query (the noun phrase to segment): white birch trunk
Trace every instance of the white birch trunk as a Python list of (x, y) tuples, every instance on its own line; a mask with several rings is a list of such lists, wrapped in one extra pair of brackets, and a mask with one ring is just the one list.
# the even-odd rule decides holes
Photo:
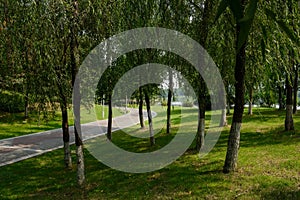
[(225, 164), (223, 170), (224, 173), (228, 173), (233, 171), (237, 168), (238, 153), (240, 141), (240, 135), (241, 127), (242, 123), (238, 123), (234, 122), (232, 125), (228, 142), (228, 148), (226, 156)]
[(222, 108), (222, 114), (220, 122), (219, 126), (220, 124), (220, 127), (226, 126), (227, 124), (226, 109), (225, 107), (223, 110)]
[(196, 150), (198, 151), (202, 150), (200, 149), (203, 148), (205, 141), (204, 143), (205, 139), (204, 140), (205, 136), (205, 119), (203, 118), (199, 118), (198, 121), (199, 125), (198, 123), (197, 139), (196, 142), (197, 142), (196, 146)]
[(65, 166), (68, 168), (72, 168), (72, 160), (71, 155), (70, 146), (69, 142), (64, 142), (64, 156)]
[(81, 145), (76, 147), (77, 161), (77, 180), (79, 185), (81, 186), (83, 185), (85, 181), (84, 166), (84, 160), (83, 149), (83, 145)]

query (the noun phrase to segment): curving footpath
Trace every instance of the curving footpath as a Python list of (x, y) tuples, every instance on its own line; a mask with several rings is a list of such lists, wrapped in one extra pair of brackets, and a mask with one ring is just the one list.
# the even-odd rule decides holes
[[(33, 157), (53, 150), (58, 149), (63, 147), (63, 140), (62, 129), (55, 129), (48, 131), (27, 135), (11, 138), (0, 140), (0, 166), (2, 166), (10, 164)], [(88, 123), (82, 125), (82, 137), (83, 141), (100, 136), (106, 134), (107, 130), (107, 120), (99, 120), (99, 121)], [(113, 131), (119, 130), (139, 123), (139, 117), (137, 109), (129, 109), (129, 113), (115, 118), (113, 120)], [(70, 125), (69, 129), (70, 133), (70, 143), (74, 145), (74, 127)], [(144, 118), (147, 118), (147, 114), (144, 110)], [(152, 114), (154, 118), (157, 113), (153, 112)]]

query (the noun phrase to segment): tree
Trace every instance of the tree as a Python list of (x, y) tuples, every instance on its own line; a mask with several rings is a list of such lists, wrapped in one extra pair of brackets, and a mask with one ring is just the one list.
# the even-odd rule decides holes
[(246, 46), (247, 38), (249, 34), (254, 17), (257, 7), (257, 0), (251, 0), (248, 7), (245, 13), (246, 0), (242, 0), (228, 1), (225, 0), (220, 3), (216, 20), (228, 6), (232, 12), (234, 16), (235, 20), (236, 32), (236, 38), (235, 77), (235, 104), (233, 117), (232, 124), (229, 136), (228, 143), (228, 147), (225, 161), (223, 169), (224, 174), (235, 170), (237, 163), (241, 127), (244, 108), (245, 77), (246, 50)]

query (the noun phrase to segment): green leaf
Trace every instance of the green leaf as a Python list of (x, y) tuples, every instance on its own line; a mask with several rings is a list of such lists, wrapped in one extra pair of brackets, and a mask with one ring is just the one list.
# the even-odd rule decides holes
[(287, 24), (282, 20), (277, 20), (276, 15), (274, 12), (269, 9), (265, 9), (266, 15), (278, 24), (281, 29), (286, 33), (289, 38), (299, 46), (300, 46), (300, 41), (299, 39), (293, 30), (289, 28), (288, 24)]
[(289, 38), (299, 46), (300, 46), (300, 42), (299, 38), (298, 38), (293, 30), (289, 28), (287, 24), (282, 20), (277, 20), (277, 22), (281, 29), (286, 33)]
[(218, 8), (217, 13), (215, 18), (214, 23), (218, 20), (222, 13), (224, 13), (224, 12), (228, 6), (229, 4), (228, 5), (228, 0), (222, 0), (220, 3), (220, 4)]

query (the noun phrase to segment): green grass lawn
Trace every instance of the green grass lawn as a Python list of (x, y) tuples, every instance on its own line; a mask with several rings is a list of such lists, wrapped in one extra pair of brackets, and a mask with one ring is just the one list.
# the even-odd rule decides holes
[[(79, 189), (76, 183), (76, 166), (71, 170), (64, 169), (63, 150), (58, 150), (30, 159), (0, 168), (0, 199), (136, 199), (294, 199), (300, 199), (300, 126), (299, 113), (294, 118), (296, 131), (287, 132), (283, 131), (285, 113), (277, 110), (260, 108), (254, 110), (254, 116), (245, 115), (241, 137), (241, 145), (239, 153), (238, 170), (232, 174), (222, 174), (222, 168), (226, 152), (227, 139), (229, 130), (229, 126), (224, 129), (216, 146), (207, 156), (201, 159), (193, 149), (194, 143), (187, 152), (173, 163), (158, 171), (140, 174), (125, 173), (111, 169), (97, 161), (86, 149), (85, 154), (86, 176), (87, 181), (84, 189)], [(156, 134), (156, 143), (155, 147), (149, 147), (149, 140), (125, 135), (126, 131), (132, 131), (132, 134), (144, 134), (142, 130), (133, 127), (125, 131), (120, 131), (113, 134), (113, 142), (125, 149), (138, 152), (153, 151), (167, 144), (174, 135), (165, 135), (164, 129)], [(176, 109), (173, 113), (173, 121), (172, 132), (175, 133), (178, 128), (179, 116), (183, 114)], [(191, 121), (189, 125), (192, 129), (197, 125)], [(75, 151), (74, 146), (72, 146), (73, 162)], [(185, 113), (194, 114), (191, 110)]]
[[(40, 117), (37, 112), (31, 112), (28, 119), (24, 122), (24, 113), (0, 113), (0, 139), (2, 139), (19, 136), (49, 130), (59, 128), (61, 128), (61, 114), (60, 110), (53, 112), (49, 112), (45, 114), (40, 113)], [(102, 116), (102, 106), (96, 104), (96, 116), (98, 120), (107, 119), (108, 111), (108, 107), (104, 105), (104, 119)], [(81, 109), (83, 110), (81, 114), (83, 119), (81, 123), (85, 123), (95, 121), (95, 117), (88, 115), (88, 111)], [(124, 114), (122, 111), (116, 108), (113, 108), (113, 116), (115, 117)], [(73, 125), (73, 113), (70, 109), (68, 113), (69, 115), (69, 126)]]

